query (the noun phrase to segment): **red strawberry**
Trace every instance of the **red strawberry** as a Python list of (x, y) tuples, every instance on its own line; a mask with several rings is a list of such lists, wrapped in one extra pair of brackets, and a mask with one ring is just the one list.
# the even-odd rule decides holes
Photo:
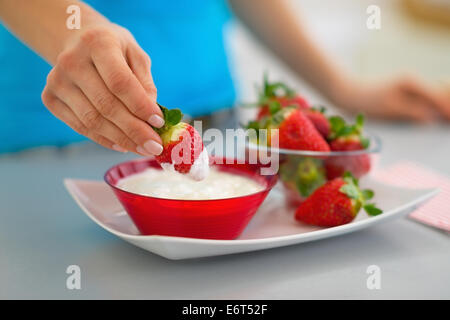
[[(364, 119), (362, 115), (358, 115), (354, 125), (347, 125), (341, 117), (332, 117), (329, 119), (331, 124), (330, 143), (330, 149), (333, 151), (348, 151), (363, 150), (368, 147), (368, 140), (362, 136), (362, 131), (364, 123)], [(353, 155), (331, 156), (326, 159), (325, 165), (327, 172), (327, 179), (333, 179), (342, 176), (343, 172), (350, 171), (355, 177), (359, 178), (369, 172), (371, 168), (370, 156), (367, 154), (362, 154), (360, 155)]]
[(257, 116), (257, 120), (260, 120), (264, 117), (272, 115), (277, 112), (284, 107), (293, 106), (297, 107), (301, 109), (305, 109), (309, 108), (309, 104), (304, 97), (297, 94), (290, 88), (282, 82), (269, 83), (266, 74), (264, 77), (263, 91), (260, 94), (258, 105), (260, 109), (259, 110)]
[(352, 221), (358, 213), (362, 206), (368, 214), (374, 216), (383, 212), (379, 209), (373, 204), (369, 204), (365, 202), (373, 197), (373, 191), (369, 190), (365, 190), (361, 191), (358, 186), (358, 181), (349, 175), (347, 175), (343, 178), (337, 178), (328, 182), (319, 188), (307, 199), (298, 207), (295, 217), (298, 220), (308, 224), (327, 227), (331, 227), (346, 224)]
[(260, 106), (256, 119), (260, 120), (264, 117), (269, 116), (282, 108), (290, 106), (295, 106), (301, 109), (305, 109), (309, 108), (309, 105), (304, 98), (298, 95), (293, 98), (285, 97), (287, 96), (281, 97), (275, 97), (268, 99), (268, 103)]
[[(278, 134), (279, 148), (299, 150), (322, 151), (330, 151), (328, 144), (316, 129), (310, 120), (299, 110), (295, 108), (284, 108), (272, 116), (268, 122), (267, 128), (270, 130), (269, 137), (269, 145), (272, 146), (276, 134)], [(278, 132), (274, 130), (272, 129), (278, 129)]]
[(310, 108), (310, 106), (307, 100), (302, 96), (297, 94), (296, 96), (290, 99), (289, 104), (290, 105), (295, 105), (299, 107), (301, 109), (306, 109)]
[(363, 137), (362, 133), (364, 125), (364, 119), (363, 115), (359, 114), (356, 118), (355, 124), (351, 125), (348, 125), (343, 118), (338, 116), (334, 116), (329, 118), (329, 122), (331, 126), (331, 131), (329, 137), (331, 149), (335, 151), (347, 151), (365, 149), (369, 146), (369, 141)]
[(184, 122), (180, 122), (182, 117), (181, 111), (177, 109), (168, 110), (167, 108), (160, 106), (163, 112), (165, 124), (162, 128), (154, 128), (160, 134), (163, 144), (163, 152), (155, 158), (161, 165), (164, 169), (172, 168), (179, 173), (187, 174), (195, 180), (201, 180), (206, 177), (208, 170), (208, 157), (202, 141), (201, 137), (194, 127)]
[(328, 157), (325, 161), (325, 167), (327, 175), (327, 179), (331, 180), (335, 178), (340, 177), (347, 171), (351, 172), (357, 179), (365, 175), (370, 171), (371, 167), (371, 163), (370, 156), (366, 154), (361, 155), (352, 155), (332, 156)]
[(313, 109), (315, 108), (309, 108), (311, 109), (306, 109), (302, 110), (304, 113), (314, 125), (315, 127), (319, 132), (325, 139), (329, 136), (331, 132), (331, 128), (329, 120), (327, 118), (321, 110)]

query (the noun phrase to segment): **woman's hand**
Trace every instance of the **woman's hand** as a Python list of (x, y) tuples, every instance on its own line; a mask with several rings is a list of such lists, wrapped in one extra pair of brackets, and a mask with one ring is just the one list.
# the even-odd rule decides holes
[(139, 46), (133, 37), (126, 29), (108, 22), (97, 25), (83, 28), (68, 39), (53, 68), (47, 78), (47, 83), (42, 93), (42, 100), (47, 108), (57, 117), (77, 132), (88, 137), (102, 146), (123, 152), (130, 151), (145, 155), (156, 155), (161, 153), (162, 149), (160, 136), (149, 126), (160, 127), (164, 124), (161, 111), (156, 102), (157, 92), (150, 71), (151, 62), (149, 57)]
[(352, 112), (363, 112), (369, 115), (381, 118), (397, 120), (411, 120), (416, 122), (425, 123), (440, 119), (450, 120), (450, 98), (444, 92), (428, 86), (411, 77), (407, 77), (388, 83), (375, 85), (349, 84), (343, 85), (336, 94), (336, 101), (338, 105)]

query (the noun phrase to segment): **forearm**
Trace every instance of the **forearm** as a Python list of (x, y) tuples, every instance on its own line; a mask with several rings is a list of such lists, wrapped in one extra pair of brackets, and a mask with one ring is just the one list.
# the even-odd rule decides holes
[(244, 1), (236, 0), (229, 0), (233, 10), (243, 23), (248, 26), (254, 34), (292, 69), (303, 78), (333, 101), (339, 100), (339, 92), (344, 89), (346, 82), (345, 75), (314, 43), (309, 37), (302, 26), (298, 23), (298, 18), (293, 15), (287, 3), (283, 0), (248, 0)]
[(85, 27), (97, 23), (103, 23), (108, 20), (87, 5), (79, 1), (69, 0), (0, 0), (0, 20), (8, 29), (50, 63), (54, 64), (58, 55), (64, 48), (71, 36), (78, 32), (76, 29), (69, 29), (66, 25), (66, 21), (69, 15), (66, 11), (69, 6), (75, 4), (79, 6), (81, 10), (81, 27)]

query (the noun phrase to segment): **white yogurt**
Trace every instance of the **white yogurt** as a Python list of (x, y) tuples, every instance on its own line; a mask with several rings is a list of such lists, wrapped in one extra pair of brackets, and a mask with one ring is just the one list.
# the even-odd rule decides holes
[(189, 200), (200, 200), (228, 198), (246, 195), (264, 190), (264, 186), (249, 178), (221, 171), (211, 168), (207, 177), (201, 181), (195, 181), (185, 175), (174, 172), (149, 168), (144, 171), (125, 178), (118, 181), (117, 186), (123, 190), (138, 194), (161, 198)]

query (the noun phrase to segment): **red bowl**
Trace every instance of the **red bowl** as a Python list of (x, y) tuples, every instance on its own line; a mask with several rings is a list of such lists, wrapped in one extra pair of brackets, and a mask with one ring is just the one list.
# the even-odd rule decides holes
[(117, 165), (109, 169), (104, 176), (105, 181), (111, 188), (140, 232), (144, 235), (158, 235), (212, 239), (223, 239), (228, 240), (237, 238), (242, 232), (277, 181), (277, 175), (260, 175), (261, 165), (245, 163), (241, 164), (234, 160), (222, 158), (211, 158), (212, 165), (219, 170), (248, 177), (265, 186), (263, 191), (243, 196), (231, 198), (207, 200), (188, 200), (168, 199), (146, 196), (124, 191), (116, 186), (119, 180), (133, 174), (141, 172), (149, 167), (161, 169), (160, 165), (152, 158), (128, 161)]

